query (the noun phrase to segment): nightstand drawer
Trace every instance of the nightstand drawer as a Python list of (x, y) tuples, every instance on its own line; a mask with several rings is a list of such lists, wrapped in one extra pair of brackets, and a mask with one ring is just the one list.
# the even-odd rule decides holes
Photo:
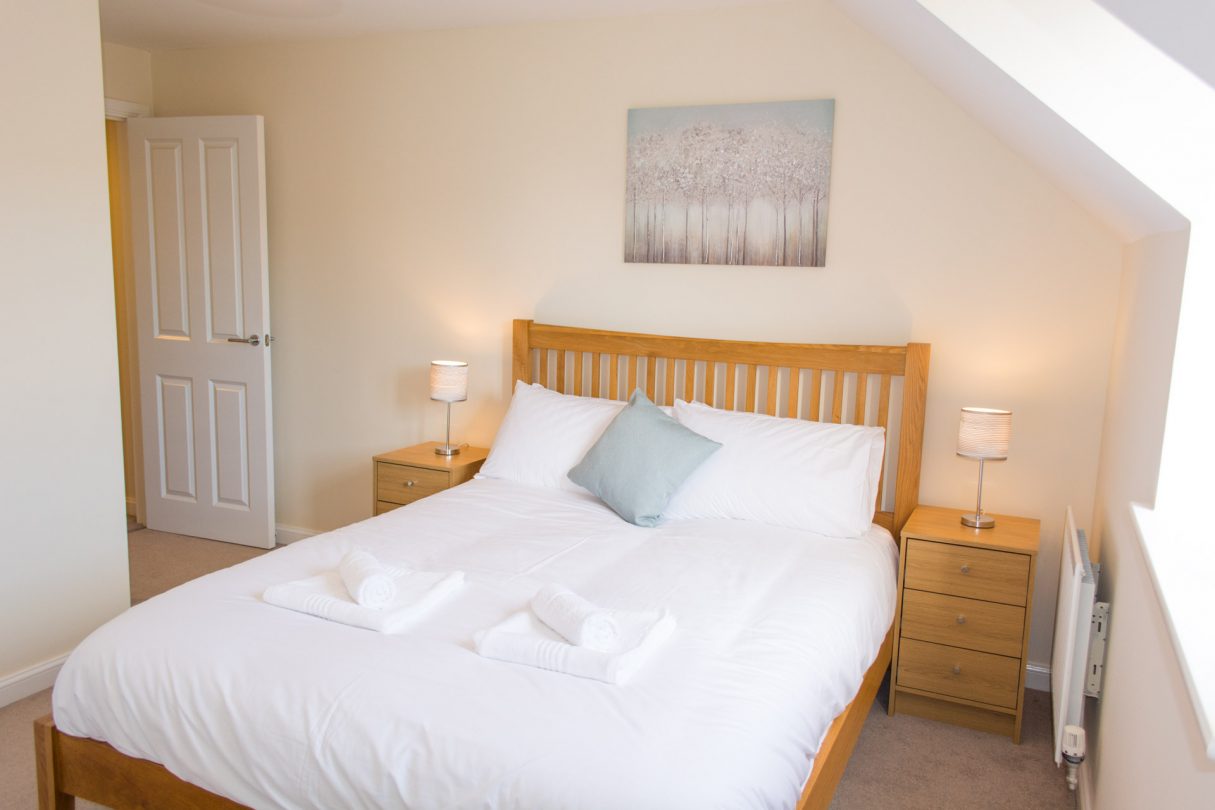
[(1025, 615), (1025, 608), (908, 589), (904, 591), (901, 633), (904, 637), (1015, 657), (1021, 656)]
[(377, 501), (374, 515), (380, 515), (398, 508), (399, 508), (405, 504)]
[(382, 462), (377, 462), (377, 500), (404, 505), (439, 492), (449, 487), (450, 476), (448, 472)]
[(897, 679), (899, 686), (922, 690), (1012, 709), (1018, 706), (1017, 696), (1021, 663), (1020, 659), (969, 650), (904, 638), (900, 644)]
[(1030, 559), (1028, 555), (913, 539), (908, 541), (905, 574), (905, 588), (928, 591), (1022, 606), (1026, 605)]

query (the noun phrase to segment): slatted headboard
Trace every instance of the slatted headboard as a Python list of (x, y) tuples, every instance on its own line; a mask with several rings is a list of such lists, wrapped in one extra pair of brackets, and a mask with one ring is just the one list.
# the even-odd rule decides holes
[[(827, 422), (877, 425), (887, 429), (887, 453), (873, 521), (889, 529), (896, 538), (918, 501), (925, 405), (930, 346), (919, 342), (900, 346), (865, 346), (771, 343), (660, 336), (538, 324), (530, 320), (513, 321), (513, 379), (539, 383), (561, 393), (625, 400), (639, 384), (656, 404), (672, 404), (676, 398), (699, 401), (715, 407)], [(894, 474), (893, 489), (888, 480)]]

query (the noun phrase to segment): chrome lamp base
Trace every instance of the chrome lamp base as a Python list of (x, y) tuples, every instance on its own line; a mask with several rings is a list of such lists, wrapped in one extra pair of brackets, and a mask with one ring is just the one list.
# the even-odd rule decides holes
[(994, 527), (995, 521), (993, 517), (979, 513), (972, 514), (968, 513), (962, 515), (960, 519), (962, 524), (974, 528), (984, 529)]

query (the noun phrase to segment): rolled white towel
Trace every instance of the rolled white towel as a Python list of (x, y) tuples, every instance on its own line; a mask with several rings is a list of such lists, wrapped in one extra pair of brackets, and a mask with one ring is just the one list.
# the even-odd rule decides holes
[(618, 685), (626, 684), (667, 641), (676, 628), (675, 618), (665, 611), (642, 613), (619, 612), (620, 634), (616, 647), (609, 651), (599, 651), (569, 644), (530, 611), (518, 611), (494, 627), (475, 634), (474, 641), (477, 651), (481, 656), (515, 664), (520, 664)]
[(396, 570), (382, 564), (370, 553), (359, 549), (348, 551), (341, 561), (338, 569), (343, 582), (352, 599), (361, 606), (375, 610), (382, 610), (396, 599), (398, 589), (394, 577)]
[(262, 599), (269, 604), (340, 623), (384, 633), (399, 633), (423, 618), (457, 593), (464, 584), (464, 573), (459, 571), (449, 573), (414, 571), (398, 571), (394, 578), (397, 586), (397, 597), (383, 609), (375, 610), (359, 605), (350, 599), (340, 574), (332, 570), (307, 579), (273, 585), (265, 590)]
[(531, 607), (536, 616), (572, 644), (599, 651), (613, 650), (617, 647), (620, 634), (619, 624), (613, 612), (601, 609), (568, 589), (555, 585), (546, 585), (532, 598)]

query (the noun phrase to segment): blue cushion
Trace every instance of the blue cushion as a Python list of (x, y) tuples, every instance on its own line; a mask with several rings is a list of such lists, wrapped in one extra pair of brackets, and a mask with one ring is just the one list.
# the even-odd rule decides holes
[(639, 526), (652, 527), (657, 524), (666, 505), (680, 485), (722, 445), (698, 434), (680, 424), (652, 403), (638, 388), (624, 409), (616, 416), (579, 464), (569, 470), (568, 477), (597, 496), (627, 521)]

